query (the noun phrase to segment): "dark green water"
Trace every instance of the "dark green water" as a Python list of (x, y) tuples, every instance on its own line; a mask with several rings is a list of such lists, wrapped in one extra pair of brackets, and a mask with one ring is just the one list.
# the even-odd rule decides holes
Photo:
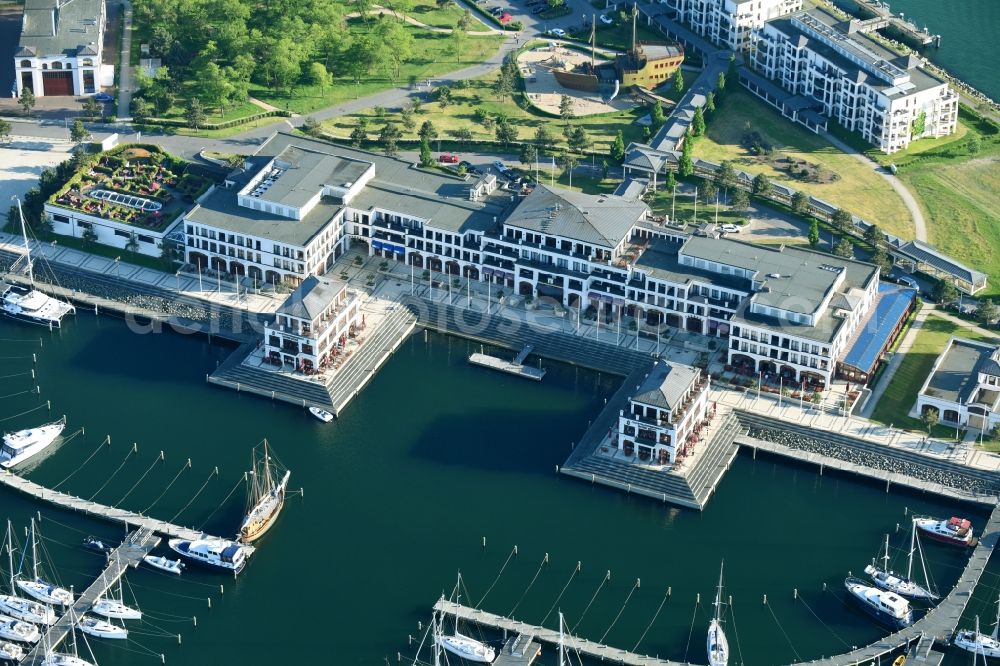
[[(306, 497), (289, 499), (281, 518), (239, 579), (191, 570), (180, 578), (140, 569), (127, 577), (154, 626), (134, 629), (135, 645), (94, 646), (101, 665), (159, 663), (139, 653), (147, 648), (176, 664), (395, 663), (396, 652), (413, 655), (406, 642), (460, 568), (473, 602), (485, 594), (516, 543), (518, 551), (481, 606), (537, 623), (546, 615), (579, 561), (583, 566), (558, 603), (579, 634), (631, 650), (646, 631), (638, 651), (702, 663), (710, 600), (721, 557), (726, 559), (727, 591), (735, 600), (729, 630), (738, 663), (767, 664), (819, 657), (874, 640), (883, 633), (843, 604), (842, 580), (848, 570), (859, 572), (877, 549), (883, 534), (905, 520), (903, 508), (940, 515), (961, 512), (982, 525), (983, 512), (864, 483), (770, 460), (739, 458), (704, 513), (678, 510), (555, 476), (554, 469), (617, 383), (615, 379), (564, 366), (552, 366), (543, 384), (526, 383), (467, 366), (470, 345), (460, 340), (419, 334), (406, 343), (335, 424), (323, 425), (294, 408), (208, 386), (203, 378), (228, 351), (178, 334), (134, 335), (117, 320), (81, 315), (56, 336), (0, 321), (0, 339), (44, 337), (37, 370), (43, 396), (87, 434), (67, 443), (30, 474), (38, 482), (53, 484), (79, 470), (62, 488), (88, 498), (127, 460), (95, 499), (118, 503), (163, 450), (167, 456), (121, 504), (142, 511), (155, 501), (189, 456), (193, 464), (148, 513), (168, 520), (184, 507), (218, 465), (220, 472), (176, 520), (220, 534), (233, 534), (243, 508), (242, 491), (212, 515), (247, 466), (251, 447), (266, 436)], [(84, 533), (118, 537), (120, 529), (65, 514), (2, 491), (7, 513), (19, 526), (40, 508), (47, 551), (63, 582), (80, 587), (101, 568), (101, 559), (76, 547)], [(951, 586), (964, 559), (959, 551), (931, 544), (927, 548), (934, 579), (943, 587)], [(3, 398), (3, 416), (34, 406), (33, 398)], [(27, 377), (4, 378), (3, 396), (26, 387)], [(991, 617), (989, 588), (974, 603), (974, 610)], [(183, 633), (183, 642), (151, 635), (157, 628)], [(8, 357), (29, 353), (26, 345), (5, 342)], [(10, 375), (28, 368), (29, 361), (5, 360)], [(672, 594), (651, 629), (649, 623), (669, 586)], [(29, 416), (4, 422), (4, 427), (25, 427), (35, 421)], [(107, 433), (113, 441), (81, 467)], [(613, 573), (585, 612), (608, 569)], [(550, 561), (527, 590), (547, 552)], [(126, 458), (132, 442), (139, 442), (139, 453)], [(998, 577), (990, 573), (985, 583), (995, 590)], [(554, 663), (549, 649), (541, 663)]]
[[(995, 0), (894, 0), (889, 4), (895, 14), (903, 13), (920, 28), (927, 27), (931, 34), (942, 34), (941, 48), (928, 48), (923, 53), (933, 61), (941, 65), (954, 75), (981, 90), (995, 100), (1000, 99), (1000, 74), (995, 65), (995, 37), (1000, 25), (1000, 3)], [(856, 4), (854, 0), (836, 0), (837, 4), (848, 7)]]

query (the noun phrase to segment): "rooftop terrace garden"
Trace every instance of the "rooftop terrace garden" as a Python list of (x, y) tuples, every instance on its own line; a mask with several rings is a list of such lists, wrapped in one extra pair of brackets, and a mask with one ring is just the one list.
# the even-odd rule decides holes
[(50, 198), (49, 203), (105, 219), (134, 226), (139, 230), (162, 232), (194, 204), (195, 200), (209, 189), (213, 181), (199, 166), (169, 155), (154, 146), (138, 146), (132, 145), (110, 151), (85, 164)]

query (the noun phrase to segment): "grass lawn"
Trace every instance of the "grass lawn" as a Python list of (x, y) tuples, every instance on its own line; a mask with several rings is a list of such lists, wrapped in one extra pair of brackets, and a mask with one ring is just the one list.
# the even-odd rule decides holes
[[(252, 96), (276, 107), (303, 114), (392, 88), (406, 85), (412, 76), (422, 80), (444, 74), (487, 59), (497, 52), (504, 39), (504, 35), (484, 36), (469, 36), (465, 38), (460, 56), (456, 57), (451, 48), (453, 43), (448, 34), (430, 32), (425, 29), (407, 26), (414, 38), (414, 53), (418, 55), (410, 62), (402, 66), (397, 79), (393, 80), (377, 71), (358, 83), (344, 74), (344, 67), (333, 68), (335, 73), (333, 85), (322, 89), (311, 86), (300, 86), (294, 89), (290, 95), (282, 91), (274, 91), (252, 84), (249, 92)], [(354, 20), (353, 27), (357, 30), (363, 29)]]
[[(406, 130), (402, 125), (398, 109), (386, 112), (383, 118), (378, 118), (373, 110), (367, 110), (362, 113), (330, 119), (323, 126), (333, 134), (346, 137), (351, 133), (362, 115), (369, 120), (369, 138), (376, 139), (383, 122), (396, 122), (403, 134), (403, 139), (415, 139), (422, 123), (427, 120), (432, 121), (440, 139), (449, 139), (449, 131), (467, 127), (476, 140), (494, 140), (494, 129), (488, 130), (475, 120), (474, 109), (481, 107), (494, 116), (499, 113), (505, 114), (517, 129), (519, 140), (531, 140), (540, 125), (546, 125), (557, 140), (563, 142), (563, 120), (522, 108), (509, 97), (500, 102), (490, 88), (496, 75), (469, 80), (467, 89), (453, 89), (451, 103), (443, 107), (437, 102), (424, 104), (414, 118), (416, 124), (412, 130)], [(625, 143), (641, 140), (643, 129), (634, 122), (646, 112), (640, 108), (605, 115), (577, 118), (572, 122), (585, 128), (593, 142), (593, 151), (608, 152), (618, 129), (622, 129)]]
[[(714, 203), (698, 202), (697, 212), (695, 209), (693, 196), (684, 194), (678, 194), (672, 206), (672, 193), (662, 189), (656, 192), (649, 204), (655, 214), (670, 216), (673, 209), (675, 215), (674, 220), (678, 223), (695, 223), (716, 222), (716, 208)], [(719, 205), (718, 212), (718, 224), (740, 224), (741, 220), (746, 219), (746, 214), (730, 211), (726, 205)]]
[[(206, 123), (218, 123), (256, 115), (266, 111), (259, 106), (250, 102), (247, 102), (228, 108), (224, 111), (220, 108), (212, 108), (206, 109), (205, 120)], [(174, 105), (163, 114), (157, 117), (167, 119), (185, 119), (186, 109), (182, 103), (179, 105)]]
[[(872, 413), (872, 420), (911, 430), (926, 431), (925, 426), (920, 420), (907, 415), (915, 402), (917, 394), (928, 375), (937, 357), (943, 350), (949, 338), (955, 334), (975, 340), (991, 340), (973, 330), (962, 327), (932, 314), (924, 322), (915, 340)], [(938, 425), (933, 432), (934, 436), (953, 438), (955, 429)]]
[[(842, 152), (821, 137), (781, 116), (777, 111), (733, 84), (717, 108), (715, 116), (709, 120), (707, 133), (696, 142), (694, 156), (713, 161), (734, 160), (740, 168), (752, 173), (765, 173), (774, 181), (781, 182), (842, 207), (863, 218), (879, 225), (884, 231), (906, 238), (913, 238), (914, 232), (913, 223), (901, 198), (873, 168)], [(778, 171), (750, 154), (740, 143), (748, 124), (781, 152), (817, 165), (838, 175), (840, 179), (827, 183), (801, 182)]]
[(969, 266), (988, 273), (989, 281), (986, 289), (977, 296), (1000, 295), (1000, 211), (996, 204), (996, 193), (1000, 191), (1000, 154), (951, 164), (936, 164), (923, 168), (903, 171), (898, 175), (918, 196), (929, 223), (929, 241), (943, 251)]
[[(424, 1), (415, 3), (413, 9), (404, 14), (408, 17), (430, 26), (444, 28), (454, 28), (464, 13), (466, 9), (453, 1), (440, 8), (435, 1)], [(469, 31), (478, 31), (490, 29), (474, 17), (476, 13), (472, 12), (474, 19), (471, 24)]]

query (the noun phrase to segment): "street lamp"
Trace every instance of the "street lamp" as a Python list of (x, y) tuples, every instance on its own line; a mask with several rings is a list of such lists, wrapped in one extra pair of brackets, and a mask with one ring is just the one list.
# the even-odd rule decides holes
[(120, 256), (119, 256), (115, 258), (116, 271), (118, 279), (120, 279)]

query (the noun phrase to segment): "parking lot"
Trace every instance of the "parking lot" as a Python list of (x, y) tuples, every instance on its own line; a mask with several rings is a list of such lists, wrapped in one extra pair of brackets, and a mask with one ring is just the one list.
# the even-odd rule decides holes
[(5, 226), (12, 196), (23, 197), (26, 191), (37, 185), (39, 175), (44, 168), (54, 166), (68, 158), (73, 144), (66, 140), (19, 137), (15, 136), (11, 142), (0, 146), (0, 220)]

